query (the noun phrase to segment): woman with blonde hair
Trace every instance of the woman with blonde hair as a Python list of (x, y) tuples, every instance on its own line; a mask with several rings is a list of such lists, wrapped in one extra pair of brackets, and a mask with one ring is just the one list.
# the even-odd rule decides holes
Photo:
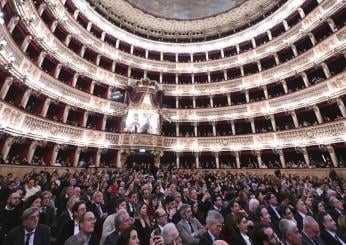
[(150, 237), (150, 233), (151, 227), (149, 217), (147, 211), (148, 213), (148, 209), (147, 204), (143, 203), (145, 202), (141, 202), (137, 204), (135, 219), (134, 225), (138, 232), (139, 238), (141, 245), (148, 245), (149, 243)]

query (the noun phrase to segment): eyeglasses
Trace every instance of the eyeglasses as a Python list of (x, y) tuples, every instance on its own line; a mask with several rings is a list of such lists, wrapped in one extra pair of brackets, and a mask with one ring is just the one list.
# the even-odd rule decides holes
[(159, 218), (163, 217), (167, 217), (167, 214), (163, 214), (158, 216)]

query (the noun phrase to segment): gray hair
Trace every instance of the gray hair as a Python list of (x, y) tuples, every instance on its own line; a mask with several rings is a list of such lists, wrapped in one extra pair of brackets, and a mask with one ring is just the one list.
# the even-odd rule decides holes
[(30, 218), (30, 216), (31, 216), (36, 212), (38, 212), (39, 214), (40, 209), (36, 207), (31, 207), (25, 210), (24, 211), (21, 217), (22, 220), (26, 220)]
[(128, 214), (127, 210), (123, 209), (120, 209), (114, 216), (114, 225), (116, 230), (118, 230), (119, 227), (122, 222), (123, 224), (124, 219), (123, 217), (127, 214)]
[(335, 197), (330, 197), (329, 201), (331, 206), (334, 207), (335, 205), (339, 200)]
[(206, 219), (206, 223), (207, 225), (211, 225), (214, 224), (219, 223), (223, 224), (224, 220), (223, 216), (217, 211), (215, 210), (210, 210), (207, 215)]
[(179, 213), (182, 218), (186, 218), (186, 215), (185, 214), (189, 207), (190, 209), (191, 207), (191, 206), (187, 204), (183, 204), (183, 206), (182, 204), (179, 210)]
[(311, 216), (306, 215), (303, 220), (303, 227), (315, 224), (318, 224), (316, 220)]
[(172, 243), (175, 238), (172, 235), (173, 232), (176, 231), (178, 233), (177, 229), (174, 223), (167, 223), (163, 228), (162, 232), (162, 236), (164, 240), (164, 245), (168, 245)]
[(255, 211), (259, 206), (259, 200), (258, 200), (254, 198), (252, 199), (250, 199), (249, 202), (249, 211)]
[(75, 199), (81, 200), (80, 199), (80, 197), (76, 195), (72, 195), (71, 198), (70, 196), (66, 204), (66, 207), (71, 207), (72, 210), (71, 204), (75, 201)]
[(291, 232), (296, 229), (297, 229), (297, 225), (294, 221), (285, 219), (281, 219), (283, 220), (280, 220), (279, 225), (279, 229), (283, 237), (284, 238), (286, 239), (287, 238), (287, 234)]

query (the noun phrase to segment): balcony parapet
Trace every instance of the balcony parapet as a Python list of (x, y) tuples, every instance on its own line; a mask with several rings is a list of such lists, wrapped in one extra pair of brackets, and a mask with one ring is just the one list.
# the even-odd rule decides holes
[(47, 120), (30, 114), (2, 101), (0, 103), (0, 130), (11, 135), (26, 137), (37, 140), (41, 140), (53, 142), (61, 144), (69, 144), (83, 147), (112, 148), (138, 148), (143, 147), (152, 149), (159, 148), (166, 151), (191, 152), (211, 151), (215, 152), (226, 151), (256, 150), (269, 149), (279, 149), (287, 147), (302, 147), (312, 145), (318, 145), (338, 143), (346, 141), (346, 119), (339, 120), (314, 126), (276, 132), (235, 136), (211, 137), (198, 137), (194, 138), (186, 137), (167, 137), (156, 135), (132, 134), (119, 134), (80, 128)]

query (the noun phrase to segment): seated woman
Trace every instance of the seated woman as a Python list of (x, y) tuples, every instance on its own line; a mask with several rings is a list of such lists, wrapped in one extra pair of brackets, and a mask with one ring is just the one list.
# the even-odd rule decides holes
[(233, 220), (233, 225), (232, 238), (231, 242), (232, 244), (243, 245), (251, 245), (253, 244), (250, 238), (247, 234), (248, 233), (248, 229), (249, 221), (246, 213), (242, 211), (241, 211), (237, 213), (236, 213)]
[(145, 245), (149, 244), (150, 237), (150, 233), (151, 227), (149, 218), (147, 212), (147, 205), (143, 202), (142, 202), (138, 204), (136, 209), (136, 213), (134, 225), (138, 232), (139, 236), (140, 244)]

